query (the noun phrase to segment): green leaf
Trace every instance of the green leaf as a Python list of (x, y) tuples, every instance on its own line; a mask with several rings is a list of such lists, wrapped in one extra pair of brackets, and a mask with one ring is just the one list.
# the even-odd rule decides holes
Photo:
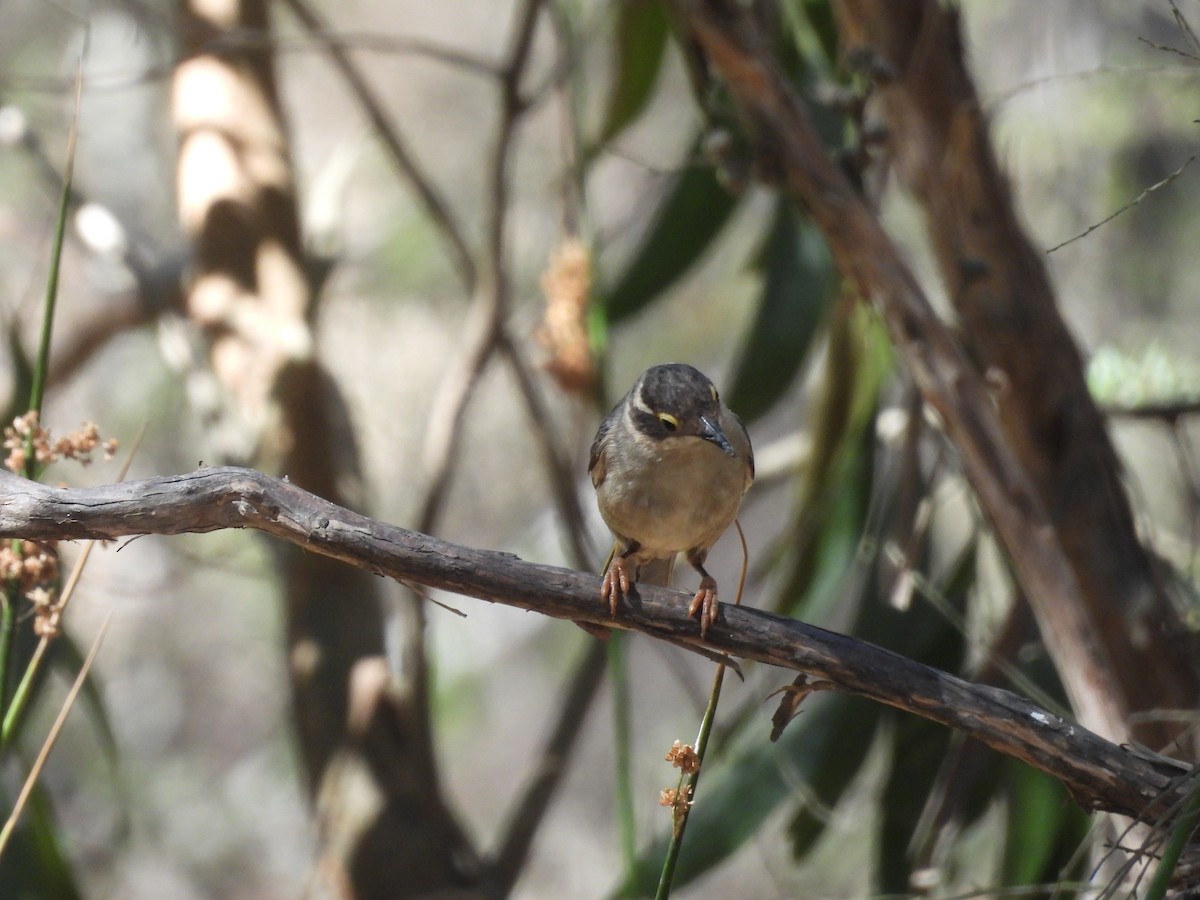
[(706, 166), (687, 166), (675, 179), (658, 208), (653, 223), (627, 267), (605, 298), (604, 305), (609, 323), (614, 323), (639, 311), (679, 280), (703, 254), (730, 217), (739, 200), (719, 185), (714, 169)]
[(7, 342), (11, 361), (11, 377), (13, 381), (13, 388), (10, 393), (10, 407), (4, 415), (4, 424), (11, 423), (14, 418), (28, 411), (28, 402), (34, 379), (34, 370), (33, 363), (21, 341), (20, 330), (14, 321), (8, 324)]
[[(810, 716), (815, 719), (819, 710), (826, 717), (819, 724), (821, 732), (806, 737), (804, 755), (808, 772), (806, 783), (809, 793), (788, 826), (793, 854), (798, 860), (811, 851), (828, 824), (828, 811), (834, 807), (859, 773), (871, 747), (880, 718), (880, 707), (876, 704), (861, 702), (845, 702), (848, 698), (838, 695), (831, 697)], [(808, 722), (809, 713), (802, 713), (800, 717), (789, 725), (784, 738), (794, 729), (810, 731), (815, 727)]]
[(1008, 804), (1006, 837), (1002, 877), (1005, 885), (1019, 886), (1059, 881), (1088, 830), (1088, 817), (1080, 808), (1070, 802), (1062, 785), (1055, 779), (1022, 763), (1006, 759)]
[(953, 733), (945, 726), (905, 714), (890, 714), (895, 721), (891, 767), (879, 804), (881, 813), (878, 870), (880, 888), (885, 892), (906, 893), (911, 889), (913, 840), (939, 770), (939, 762), (945, 755)]
[(652, 95), (662, 65), (668, 32), (668, 26), (664, 5), (656, 0), (623, 0), (619, 5), (613, 44), (615, 77), (609, 97), (604, 120), (596, 144), (601, 146), (609, 142), (644, 112)]
[(813, 447), (801, 484), (796, 521), (783, 539), (789, 572), (775, 603), (776, 611), (791, 612), (802, 609), (807, 621), (818, 621), (841, 596), (841, 588), (856, 553), (865, 525), (873, 478), (872, 469), (875, 454), (874, 419), (880, 392), (891, 370), (891, 349), (881, 325), (865, 307), (845, 301), (831, 314), (822, 393), (808, 414)]
[[(4, 886), (0, 893), (8, 900), (42, 900), (47, 897), (56, 900), (72, 900), (81, 896), (72, 869), (64, 851), (56, 828), (49, 798), (42, 785), (36, 784), (29, 798), (21, 822), (14, 831), (4, 854), (0, 858), (0, 885)], [(5, 816), (11, 808), (11, 803), (3, 802)]]
[(737, 366), (728, 402), (744, 419), (752, 420), (764, 414), (789, 388), (808, 353), (814, 336), (835, 297), (836, 275), (825, 241), (808, 217), (798, 212), (788, 201), (780, 199), (776, 204), (774, 219), (759, 261), (764, 277), (758, 311)]

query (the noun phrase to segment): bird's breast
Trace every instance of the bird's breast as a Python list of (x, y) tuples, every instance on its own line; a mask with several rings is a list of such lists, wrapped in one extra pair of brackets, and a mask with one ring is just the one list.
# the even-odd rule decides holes
[(597, 491), (601, 513), (609, 527), (618, 535), (640, 543), (643, 557), (663, 557), (694, 548), (711, 546), (735, 519), (745, 487), (746, 465), (744, 459), (732, 457), (713, 444), (693, 437), (659, 442), (638, 442), (622, 454), (610, 454), (607, 459), (607, 475)]

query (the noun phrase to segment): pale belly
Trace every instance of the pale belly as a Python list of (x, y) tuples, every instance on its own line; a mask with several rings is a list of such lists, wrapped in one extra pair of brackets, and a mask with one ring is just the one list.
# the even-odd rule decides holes
[(745, 486), (745, 462), (728, 455), (710, 442), (689, 440), (673, 449), (668, 466), (657, 453), (649, 452), (621, 468), (609, 460), (607, 476), (597, 491), (601, 512), (608, 526), (619, 536), (637, 542), (642, 548), (638, 555), (643, 559), (668, 557), (693, 548), (711, 546), (730, 525), (738, 512)]

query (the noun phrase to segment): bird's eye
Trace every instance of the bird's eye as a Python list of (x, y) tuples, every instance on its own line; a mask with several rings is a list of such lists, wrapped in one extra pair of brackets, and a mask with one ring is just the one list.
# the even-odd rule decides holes
[(659, 413), (658, 418), (660, 422), (669, 432), (675, 432), (678, 428), (678, 420), (672, 415), (665, 413)]

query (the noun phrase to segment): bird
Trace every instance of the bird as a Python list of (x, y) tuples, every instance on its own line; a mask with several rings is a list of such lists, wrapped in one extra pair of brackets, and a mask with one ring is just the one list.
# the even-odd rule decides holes
[(722, 401), (713, 382), (691, 364), (669, 363), (649, 367), (599, 425), (592, 445), (588, 470), (595, 490), (599, 511), (616, 540), (602, 582), (601, 597), (615, 620), (621, 600), (630, 593), (644, 566), (656, 560), (666, 561), (664, 584), (668, 584), (676, 555), (682, 553), (702, 578), (689, 607), (689, 616), (699, 616), (701, 636), (705, 638), (719, 611), (717, 583), (703, 567), (710, 549), (733, 522), (754, 477), (754, 459), (750, 438), (742, 422)]

